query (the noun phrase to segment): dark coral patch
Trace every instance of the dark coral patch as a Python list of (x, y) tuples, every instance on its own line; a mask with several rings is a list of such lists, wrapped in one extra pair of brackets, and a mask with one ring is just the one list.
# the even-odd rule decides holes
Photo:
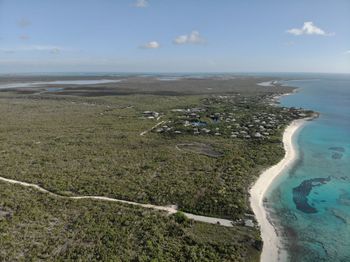
[(308, 196), (313, 188), (314, 187), (320, 186), (330, 181), (332, 179), (329, 177), (327, 178), (317, 178), (306, 180), (305, 180), (297, 187), (293, 188), (293, 200), (295, 204), (297, 209), (305, 213), (318, 213), (317, 209), (308, 203)]
[(333, 159), (337, 160), (342, 158), (343, 154), (336, 152), (335, 151), (332, 155), (332, 159)]

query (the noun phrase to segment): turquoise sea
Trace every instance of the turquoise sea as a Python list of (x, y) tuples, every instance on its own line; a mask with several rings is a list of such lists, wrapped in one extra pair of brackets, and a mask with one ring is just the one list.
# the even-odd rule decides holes
[(320, 117), (309, 123), (301, 130), (295, 139), (299, 157), (294, 166), (277, 179), (269, 191), (266, 205), (276, 227), (280, 228), (291, 261), (350, 261), (350, 75), (314, 75), (308, 79), (285, 81), (285, 85), (299, 87), (299, 93), (283, 97), (279, 100), (283, 106), (308, 108), (320, 112)]

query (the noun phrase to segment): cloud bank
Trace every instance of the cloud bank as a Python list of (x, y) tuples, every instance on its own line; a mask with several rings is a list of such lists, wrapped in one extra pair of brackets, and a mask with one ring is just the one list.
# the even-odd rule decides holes
[(334, 33), (328, 33), (326, 32), (322, 29), (316, 26), (313, 22), (309, 21), (310, 22), (304, 22), (302, 28), (294, 28), (287, 30), (287, 33), (298, 36), (303, 35), (312, 35), (329, 36), (334, 35)]

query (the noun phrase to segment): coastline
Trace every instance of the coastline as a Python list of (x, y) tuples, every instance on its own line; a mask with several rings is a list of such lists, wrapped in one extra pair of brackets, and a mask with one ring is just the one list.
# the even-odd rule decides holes
[(276, 230), (268, 219), (268, 213), (264, 206), (263, 200), (265, 195), (273, 181), (287, 169), (291, 167), (297, 158), (297, 150), (293, 143), (293, 139), (298, 132), (312, 117), (295, 120), (290, 124), (286, 128), (283, 135), (283, 143), (285, 151), (284, 157), (280, 162), (264, 171), (259, 177), (250, 190), (250, 204), (259, 225), (263, 242), (263, 248), (260, 260), (261, 262), (282, 261), (286, 260), (287, 254), (282, 250), (281, 241), (278, 237)]

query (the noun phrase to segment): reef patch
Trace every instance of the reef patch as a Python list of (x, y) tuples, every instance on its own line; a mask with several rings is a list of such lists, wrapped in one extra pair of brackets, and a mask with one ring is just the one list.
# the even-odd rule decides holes
[(314, 187), (317, 187), (325, 184), (331, 180), (331, 176), (327, 178), (317, 178), (305, 180), (298, 186), (293, 188), (293, 200), (295, 204), (297, 209), (305, 213), (316, 213), (318, 212), (316, 208), (309, 204), (308, 199), (308, 197)]
[(329, 147), (328, 150), (333, 151), (332, 154), (332, 159), (337, 160), (341, 159), (343, 156), (344, 151), (345, 153), (345, 148), (341, 147)]

